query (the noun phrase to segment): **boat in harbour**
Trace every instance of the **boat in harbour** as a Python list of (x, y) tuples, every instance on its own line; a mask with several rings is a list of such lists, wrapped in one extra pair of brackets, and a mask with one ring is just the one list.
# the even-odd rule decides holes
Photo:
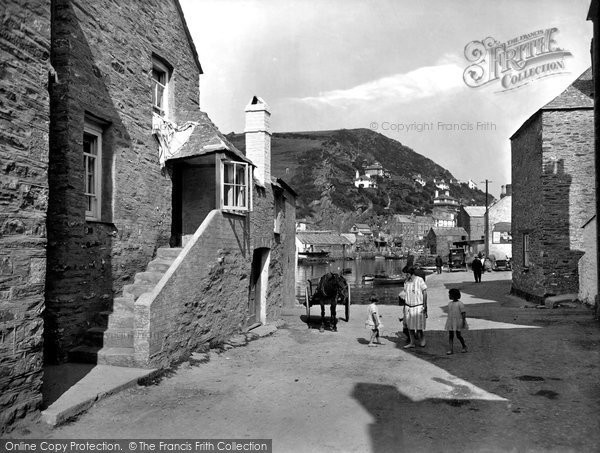
[(377, 276), (372, 279), (374, 285), (401, 285), (405, 283), (406, 277), (403, 275), (391, 275), (387, 276)]

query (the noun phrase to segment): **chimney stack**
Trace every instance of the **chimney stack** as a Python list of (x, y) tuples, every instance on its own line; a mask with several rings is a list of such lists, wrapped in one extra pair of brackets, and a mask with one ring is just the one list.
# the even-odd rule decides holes
[(246, 155), (256, 166), (254, 174), (260, 185), (265, 186), (270, 183), (271, 177), (271, 148), (270, 109), (264, 100), (254, 95), (245, 109), (245, 131)]
[(500, 198), (504, 198), (506, 196), (505, 187), (504, 185), (501, 185), (501, 189)]
[(506, 196), (512, 196), (512, 184), (508, 184), (504, 187), (506, 187)]

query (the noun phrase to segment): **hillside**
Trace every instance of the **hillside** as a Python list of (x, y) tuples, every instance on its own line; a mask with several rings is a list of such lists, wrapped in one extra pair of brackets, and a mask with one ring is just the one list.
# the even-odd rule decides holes
[[(448, 182), (454, 178), (449, 171), (397, 141), (367, 129), (342, 130), (288, 133), (274, 133), (272, 139), (272, 174), (283, 179), (298, 192), (297, 209), (297, 218), (311, 218), (317, 227), (345, 231), (354, 223), (361, 222), (380, 225), (389, 215), (417, 213), (426, 214), (431, 212), (436, 188), (433, 182), (433, 178), (441, 178)], [(376, 176), (378, 188), (357, 188), (354, 184), (357, 169), (363, 176), (365, 167), (376, 162), (381, 163), (388, 176)], [(470, 190), (466, 184), (450, 184), (450, 195), (460, 200), (465, 205), (484, 205), (485, 195), (481, 190)], [(244, 134), (231, 134), (226, 137), (239, 149), (245, 151)], [(417, 173), (427, 182), (424, 187), (414, 182), (414, 177)]]

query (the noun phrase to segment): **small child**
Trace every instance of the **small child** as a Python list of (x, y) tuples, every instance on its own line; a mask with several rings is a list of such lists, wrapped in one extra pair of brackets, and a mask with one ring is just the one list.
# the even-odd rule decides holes
[(447, 352), (448, 355), (453, 354), (453, 346), (454, 334), (456, 331), (456, 335), (462, 346), (462, 353), (467, 352), (467, 347), (461, 333), (461, 329), (465, 330), (468, 329), (464, 304), (460, 301), (461, 293), (456, 287), (449, 290), (449, 295), (450, 301), (448, 305), (448, 315), (445, 328), (449, 333), (449, 349)]
[(378, 299), (375, 295), (371, 295), (369, 300), (371, 303), (368, 307), (368, 317), (365, 324), (367, 328), (371, 328), (372, 331), (368, 346), (371, 347), (375, 346), (377, 344), (381, 344), (379, 336), (380, 336), (380, 331), (383, 327), (383, 323), (381, 322), (380, 317), (377, 306)]

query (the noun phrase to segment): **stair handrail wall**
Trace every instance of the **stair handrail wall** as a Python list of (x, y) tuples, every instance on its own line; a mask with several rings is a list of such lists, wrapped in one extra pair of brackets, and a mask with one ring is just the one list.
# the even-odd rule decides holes
[[(181, 318), (191, 314), (183, 311), (192, 304), (198, 305), (197, 314), (201, 317), (205, 301), (204, 287), (199, 283), (209, 275), (212, 267), (223, 259), (223, 254), (233, 254), (241, 267), (249, 267), (248, 253), (249, 245), (249, 222), (246, 216), (226, 213), (217, 209), (210, 212), (184, 248), (152, 291), (141, 295), (136, 301), (134, 307), (134, 357), (137, 365), (165, 368), (186, 358), (199, 345), (213, 339), (215, 335), (226, 336), (235, 333), (235, 326), (242, 325), (246, 314), (242, 307), (244, 300), (239, 300), (241, 307), (221, 310), (213, 308), (222, 301), (211, 301), (214, 315), (206, 314), (212, 318), (206, 321), (211, 323), (209, 331), (199, 335), (178, 334), (182, 323), (195, 321)], [(227, 322), (218, 322), (224, 317), (228, 317)]]

